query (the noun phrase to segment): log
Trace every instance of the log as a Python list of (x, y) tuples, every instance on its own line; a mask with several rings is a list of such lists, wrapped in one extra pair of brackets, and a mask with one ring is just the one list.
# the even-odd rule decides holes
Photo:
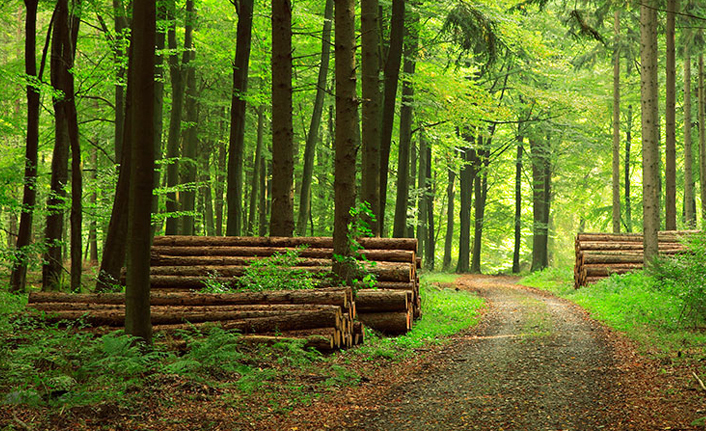
[[(284, 313), (280, 312), (251, 311), (241, 312), (216, 312), (186, 313), (175, 315), (171, 313), (153, 313), (151, 317), (153, 325), (166, 328), (170, 325), (184, 325), (184, 322), (194, 323), (217, 322), (224, 322), (221, 326), (228, 329), (235, 329), (245, 332), (268, 332), (336, 326), (340, 325), (342, 319), (340, 309), (334, 310), (327, 309)], [(77, 320), (81, 319), (93, 326), (108, 326), (119, 327), (124, 326), (124, 311), (92, 311), (87, 313), (82, 311), (57, 311), (44, 316), (48, 322), (54, 323), (66, 320)]]
[[(152, 292), (150, 298), (150, 304), (155, 305), (232, 305), (255, 304), (313, 304), (338, 305), (345, 308), (352, 302), (352, 290), (347, 287), (334, 287), (336, 288), (302, 290), (280, 291), (261, 291), (257, 292), (249, 291), (219, 294), (214, 294), (187, 292), (180, 293)], [(108, 304), (125, 304), (124, 293), (85, 294), (75, 294), (56, 292), (30, 292), (28, 303), (62, 302)]]
[[(615, 242), (593, 241), (588, 242), (581, 242), (577, 244), (577, 250), (586, 251), (586, 250), (607, 251), (643, 251), (643, 243), (639, 242)], [(663, 242), (659, 242), (659, 251), (675, 249), (681, 250), (685, 248), (681, 243)]]
[[(583, 251), (580, 258), (582, 264), (611, 264), (634, 263), (640, 263), (644, 261), (644, 253), (596, 251)], [(660, 255), (676, 255), (684, 250), (667, 250), (665, 251), (660, 251)]]
[(412, 291), (362, 289), (357, 291), (355, 300), (356, 306), (356, 311), (360, 313), (395, 311), (407, 311), (408, 308), (412, 301)]
[[(579, 233), (577, 236), (577, 240), (582, 241), (607, 241), (612, 242), (616, 241), (635, 242), (643, 242), (643, 237), (642, 233), (624, 233), (620, 234), (602, 233)], [(658, 232), (658, 241), (678, 242), (682, 238), (700, 231), (692, 230), (685, 230), (683, 231), (662, 231)]]
[[(164, 305), (151, 305), (151, 313), (158, 313), (173, 314), (175, 315), (193, 313), (239, 312), (254, 311), (286, 312), (315, 310), (336, 308), (341, 309), (336, 305), (310, 304), (247, 304), (243, 305), (218, 305), (196, 306)], [(35, 310), (48, 312), (71, 311), (81, 311), (85, 312), (102, 311), (119, 311), (124, 312), (125, 306), (121, 304), (101, 304), (79, 303), (30, 303), (27, 307)]]
[(585, 265), (584, 267), (585, 277), (591, 277), (600, 276), (607, 277), (613, 274), (623, 274), (640, 270), (643, 268), (643, 264), (623, 264), (619, 265), (612, 266), (598, 265)]
[[(234, 256), (208, 255), (204, 256), (192, 255), (178, 255), (174, 256), (170, 255), (159, 254), (153, 251), (150, 262), (152, 267), (161, 266), (171, 267), (180, 266), (220, 266), (247, 267), (254, 262), (261, 260), (261, 258), (256, 256)], [(331, 266), (331, 259), (322, 259), (303, 257), (299, 257), (296, 261), (298, 266), (310, 267)]]
[(362, 323), (370, 328), (389, 335), (397, 335), (407, 333), (411, 327), (411, 316), (406, 312), (382, 312), (380, 313), (359, 313), (358, 318)]
[(318, 335), (312, 335), (301, 337), (278, 336), (266, 335), (244, 335), (239, 338), (240, 342), (251, 344), (264, 344), (271, 345), (284, 342), (295, 342), (304, 340), (303, 348), (308, 349), (315, 349), (320, 352), (329, 352), (341, 346), (335, 343), (335, 339), (333, 336), (329, 337)]
[[(153, 241), (153, 245), (158, 246), (241, 246), (250, 247), (254, 246), (265, 247), (291, 247), (308, 246), (314, 248), (333, 248), (333, 241), (331, 237), (248, 237), (182, 236), (175, 235), (173, 236), (156, 236)], [(359, 238), (358, 243), (365, 249), (386, 249), (405, 250), (417, 252), (417, 240), (413, 238)]]

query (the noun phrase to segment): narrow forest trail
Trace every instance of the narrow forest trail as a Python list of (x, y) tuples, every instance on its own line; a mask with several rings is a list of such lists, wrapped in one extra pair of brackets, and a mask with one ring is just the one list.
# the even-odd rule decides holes
[(475, 334), (460, 337), (448, 353), (452, 355), (446, 365), (420, 380), (405, 384), (390, 392), (398, 395), (372, 409), (359, 409), (343, 427), (350, 430), (573, 430), (624, 429), (626, 408), (622, 404), (612, 348), (606, 330), (579, 308), (556, 297), (516, 285), (516, 279), (508, 277), (465, 276), (457, 282), (459, 288), (473, 290), (486, 299), (489, 310)]

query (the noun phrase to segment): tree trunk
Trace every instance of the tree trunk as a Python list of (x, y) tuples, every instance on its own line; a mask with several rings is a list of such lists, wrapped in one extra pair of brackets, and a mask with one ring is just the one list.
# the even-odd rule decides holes
[[(162, 143), (163, 121), (164, 93), (164, 66), (163, 53), (165, 46), (166, 34), (166, 30), (158, 30), (156, 37), (155, 51), (160, 54), (155, 56), (155, 95), (154, 118), (154, 153), (155, 161), (162, 160)], [(157, 21), (163, 21), (167, 19), (167, 5), (163, 2), (159, 2), (157, 6)], [(160, 169), (155, 169), (154, 176), (153, 189), (157, 190), (160, 186)], [(159, 211), (159, 196), (154, 196), (152, 200), (152, 214), (157, 214)], [(160, 221), (153, 224), (153, 235), (163, 227)]]
[(207, 236), (215, 236), (214, 213), (212, 190), (211, 170), (210, 167), (211, 154), (213, 151), (213, 144), (210, 142), (202, 142), (200, 151), (201, 155), (200, 159), (201, 159), (200, 167), (201, 171), (200, 178), (201, 188), (204, 204), (204, 227)]
[(455, 192), (454, 184), (456, 175), (452, 169), (448, 169), (448, 174), (449, 178), (447, 188), (447, 213), (445, 242), (444, 247), (443, 270), (446, 271), (451, 271), (451, 259), (454, 231), (454, 214)]
[(641, 37), (640, 41), (641, 69), (642, 152), (643, 178), (643, 210), (644, 252), (645, 265), (647, 268), (658, 251), (657, 234), (660, 225), (659, 190), (659, 163), (658, 120), (658, 74), (657, 67), (658, 63), (657, 42), (657, 11), (658, 3), (654, 0), (647, 0), (640, 5), (640, 19)]
[(229, 145), (228, 169), (227, 204), (228, 211), (226, 235), (233, 236), (241, 235), (243, 211), (242, 207), (243, 199), (242, 193), (244, 141), (246, 117), (246, 102), (244, 96), (247, 92), (251, 44), (252, 24), (254, 4), (254, 0), (243, 0), (239, 2), (236, 50), (233, 66), (233, 84), (231, 104), (231, 119)]
[(549, 146), (550, 142), (535, 138), (530, 138), (530, 144), (532, 164), (533, 188), (533, 241), (532, 262), (531, 271), (538, 271), (548, 267), (548, 242), (549, 220), (549, 207), (551, 176), (551, 166)]
[(468, 146), (463, 149), (463, 163), (460, 174), (460, 192), (461, 196), (460, 205), (460, 226), (459, 249), (459, 257), (457, 265), (456, 272), (461, 273), (469, 272), (470, 254), (470, 245), (471, 203), (471, 198), (473, 191), (473, 182), (476, 175), (475, 167), (477, 158), (476, 151), (473, 147), (475, 144), (475, 137), (464, 133), (464, 138)]
[(481, 260), (482, 236), (484, 221), (484, 215), (486, 200), (488, 183), (487, 182), (488, 158), (489, 154), (487, 149), (479, 150), (480, 168), (480, 172), (475, 176), (474, 183), (474, 188), (475, 198), (474, 205), (475, 213), (474, 224), (473, 249), (470, 271), (472, 273), (481, 274)]
[(666, 56), (666, 109), (665, 107), (666, 128), (665, 132), (666, 138), (665, 161), (665, 186), (666, 190), (665, 209), (665, 224), (666, 230), (676, 230), (676, 116), (676, 76), (675, 53), (675, 15), (678, 8), (678, 0), (667, 0)]
[(197, 125), (198, 119), (195, 68), (194, 64), (195, 54), (193, 50), (193, 28), (197, 18), (194, 9), (194, 0), (186, 0), (186, 9), (185, 42), (184, 44), (185, 58), (183, 65), (183, 70), (186, 83), (185, 94), (185, 119), (186, 123), (182, 131), (183, 152), (180, 166), (182, 179), (179, 183), (187, 185), (185, 190), (180, 193), (180, 209), (183, 213), (180, 222), (180, 234), (185, 235), (194, 235), (194, 216), (196, 196), (195, 186), (197, 175)]
[(127, 55), (127, 49), (129, 45), (129, 40), (127, 30), (129, 26), (127, 18), (127, 14), (122, 0), (112, 0), (113, 11), (114, 15), (115, 45), (115, 50), (114, 54), (115, 58), (116, 75), (115, 80), (115, 107), (114, 138), (115, 158), (116, 162), (122, 159), (122, 147), (124, 131), (125, 113), (125, 75), (126, 71), (124, 66)]
[(352, 284), (353, 270), (349, 257), (352, 253), (349, 235), (349, 225), (351, 221), (350, 209), (355, 205), (356, 150), (357, 144), (357, 106), (355, 60), (356, 41), (355, 32), (355, 0), (337, 0), (335, 4), (335, 57), (336, 83), (335, 88), (336, 102), (335, 153), (334, 182), (334, 214), (333, 253), (342, 258), (333, 260), (333, 272), (347, 284)]
[[(260, 192), (259, 197), (259, 213), (258, 222), (259, 226), (258, 231), (260, 236), (264, 236), (267, 235), (268, 222), (267, 217), (269, 213), (269, 203), (268, 199), (270, 195), (270, 188), (271, 182), (268, 183), (268, 167), (271, 171), (271, 164), (268, 164), (265, 157), (261, 157), (260, 162), (260, 167), (259, 188)], [(264, 108), (258, 115), (258, 137), (261, 141), (261, 145), (265, 145), (262, 141), (262, 136), (261, 129), (264, 128)]]
[(684, 205), (685, 223), (687, 228), (696, 228), (696, 216), (693, 169), (692, 119), (691, 78), (691, 59), (688, 45), (686, 45), (684, 55), (684, 99), (683, 103), (684, 119), (683, 131), (684, 139)]
[(614, 14), (614, 31), (615, 35), (613, 51), (613, 119), (612, 123), (613, 130), (612, 153), (612, 230), (615, 234), (620, 232), (620, 219), (621, 215), (620, 204), (620, 105), (620, 11), (616, 10)]
[(426, 241), (428, 237), (428, 212), (426, 207), (428, 202), (426, 198), (427, 188), (427, 158), (427, 142), (420, 128), (419, 135), (418, 183), (417, 186), (419, 197), (417, 201), (417, 211), (418, 215), (417, 224), (417, 235), (420, 251), (420, 255), (425, 262), (428, 257), (426, 254)]
[(435, 267), (435, 246), (434, 214), (435, 182), (432, 176), (432, 151), (430, 143), (427, 143), (426, 167), (427, 171), (426, 176), (426, 191), (424, 197), (426, 202), (425, 206), (427, 213), (426, 219), (428, 224), (427, 231), (427, 237), (425, 240), (425, 265), (426, 269), (433, 271)]
[(361, 202), (367, 202), (375, 219), (364, 217), (365, 222), (369, 224), (373, 235), (379, 236), (380, 232), (379, 224), (380, 216), (380, 177), (381, 173), (380, 158), (381, 127), (380, 84), (380, 63), (379, 48), (380, 42), (378, 18), (378, 0), (361, 0), (361, 69), (362, 103), (362, 153)]
[(154, 82), (156, 19), (155, 2), (135, 2), (133, 12), (133, 18), (131, 58), (128, 73), (128, 86), (133, 87), (128, 104), (127, 115), (131, 116), (130, 145), (133, 162), (130, 171), (130, 183), (128, 203), (128, 226), (127, 271), (125, 301), (125, 327), (126, 333), (151, 343), (152, 329), (150, 310), (150, 250), (152, 237), (151, 232), (151, 209), (154, 163), (154, 145), (144, 145), (143, 136), (154, 136)]
[[(272, 199), (270, 217), (270, 236), (292, 236), (294, 228), (293, 211), (293, 187), (294, 153), (292, 117), (292, 47), (291, 4), (290, 0), (272, 0)], [(347, 165), (348, 170), (353, 165)]]
[[(418, 48), (418, 31), (410, 29), (407, 34), (406, 43), (404, 47), (405, 55), (403, 70), (404, 76), (402, 92), (402, 101), (400, 111), (400, 135), (399, 140), (398, 163), (397, 191), (393, 229), (393, 237), (402, 237), (407, 236), (408, 223), (409, 185), (414, 183), (414, 179), (409, 177), (410, 153), (412, 142), (412, 134), (414, 91), (414, 87), (411, 79), (416, 69), (416, 52)], [(384, 159), (386, 150), (389, 160), (389, 140), (382, 152)], [(381, 175), (381, 195), (387, 192), (382, 190), (383, 177)], [(387, 169), (385, 169), (385, 177), (384, 182), (386, 188), (387, 180)], [(417, 22), (418, 14), (412, 18)], [(383, 161), (384, 167), (388, 164)], [(398, 84), (396, 79), (395, 88)], [(390, 121), (395, 120), (391, 117)]]
[[(405, 0), (392, 0), (392, 13), (390, 31), (389, 47), (383, 70), (384, 80), (381, 133), (380, 160), (380, 217), (378, 221), (381, 231), (381, 235), (384, 235), (384, 223), (387, 194), (388, 173), (389, 159), (394, 121), (398, 82), (403, 46), (405, 26)], [(405, 200), (404, 204), (406, 209), (407, 202)]]
[[(90, 221), (88, 238), (89, 246), (89, 260), (92, 264), (96, 264), (98, 261), (98, 251), (97, 228), (97, 222), (94, 216)], [(94, 147), (91, 153), (92, 166), (94, 170), (92, 177), (93, 183), (97, 185), (98, 175), (98, 150)], [(90, 200), (92, 208), (97, 208), (98, 200), (98, 194), (95, 189), (91, 194)]]
[[(224, 190), (224, 186), (226, 182), (227, 156), (226, 145), (218, 139), (218, 156), (216, 173), (215, 192), (215, 216), (216, 220), (215, 222), (216, 236), (223, 236), (223, 222)], [(220, 116), (221, 120), (221, 124), (225, 124), (225, 113), (223, 109)], [(224, 126), (219, 129), (222, 131), (226, 128)]]
[(698, 73), (698, 114), (699, 136), (700, 175), (700, 191), (701, 197), (702, 225), (706, 220), (706, 107), (705, 109), (706, 101), (704, 83), (704, 63), (703, 54), (699, 54), (698, 63), (699, 70)]
[(628, 105), (627, 124), (625, 147), (625, 183), (624, 187), (625, 197), (625, 228), (628, 233), (632, 232), (632, 222), (631, 199), (631, 182), (630, 175), (632, 128), (632, 123), (633, 119), (632, 112), (632, 105)]
[(16, 243), (15, 256), (10, 278), (10, 291), (14, 293), (24, 292), (26, 284), (26, 275), (28, 263), (28, 247), (31, 243), (33, 216), (36, 203), (36, 186), (38, 158), (40, 98), (39, 90), (29, 83), (33, 77), (37, 77), (36, 54), (36, 28), (38, 0), (26, 0), (25, 4), (27, 9), (25, 21), (25, 73), (30, 79), (26, 87), (27, 109), (27, 125), (23, 198), (19, 229)]
[(330, 51), (333, 11), (333, 0), (326, 0), (324, 15), (324, 22), (322, 34), (321, 62), (319, 68), (317, 82), (316, 95), (304, 153), (304, 161), (297, 228), (297, 235), (304, 236), (311, 211), (311, 188), (313, 176), (313, 169), (316, 150), (316, 145), (320, 137), (319, 132), (323, 112), (330, 58)]
[(523, 125), (520, 121), (518, 125), (518, 134), (516, 138), (517, 144), (515, 183), (515, 204), (514, 227), (514, 236), (513, 259), (512, 273), (516, 274), (521, 271), (520, 262), (521, 243), (522, 213), (522, 172), (523, 164), (522, 160), (523, 152), (523, 145), (524, 137), (521, 133)]

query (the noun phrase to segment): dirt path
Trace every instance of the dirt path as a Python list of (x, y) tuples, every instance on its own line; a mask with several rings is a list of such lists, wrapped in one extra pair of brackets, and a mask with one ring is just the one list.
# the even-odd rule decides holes
[(474, 290), (488, 301), (489, 311), (476, 333), (460, 338), (448, 353), (446, 364), (418, 381), (404, 384), (388, 392), (395, 395), (374, 409), (361, 409), (363, 413), (352, 416), (344, 428), (351, 430), (575, 430), (622, 429), (624, 407), (620, 403), (619, 385), (614, 384), (616, 373), (613, 363), (613, 352), (604, 329), (578, 308), (558, 298), (516, 285), (513, 278), (467, 276), (458, 281), (459, 288)]

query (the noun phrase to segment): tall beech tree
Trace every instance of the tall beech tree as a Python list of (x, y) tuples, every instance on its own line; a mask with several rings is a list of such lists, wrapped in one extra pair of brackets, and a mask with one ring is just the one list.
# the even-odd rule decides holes
[(238, 13), (237, 36), (235, 58), (233, 65), (233, 83), (231, 99), (231, 116), (229, 142), (228, 166), (227, 207), (228, 213), (226, 235), (231, 236), (241, 236), (243, 212), (242, 206), (243, 198), (243, 161), (246, 113), (246, 104), (245, 95), (247, 91), (252, 32), (252, 25), (254, 5), (254, 0), (240, 0), (235, 2)]
[(462, 165), (460, 173), (460, 192), (459, 225), (460, 229), (459, 242), (459, 255), (456, 270), (459, 274), (469, 272), (469, 268), (471, 249), (470, 239), (471, 233), (471, 198), (473, 191), (473, 184), (476, 173), (475, 168), (477, 160), (477, 156), (475, 147), (475, 137), (467, 132), (462, 135), (466, 143), (466, 147), (461, 150), (462, 156)]
[(529, 137), (532, 170), (532, 190), (533, 212), (533, 242), (531, 271), (538, 271), (548, 267), (548, 250), (551, 192), (552, 160), (551, 142), (549, 136), (545, 139), (534, 136)]
[(620, 202), (620, 52), (620, 10), (614, 11), (614, 30), (613, 53), (613, 117), (612, 126), (613, 130), (612, 151), (612, 230), (615, 234), (620, 232), (621, 213)]
[(657, 28), (657, 16), (658, 2), (654, 0), (646, 0), (641, 3), (640, 10), (641, 101), (642, 131), (643, 204), (643, 228), (644, 256), (645, 266), (649, 265), (658, 252), (658, 232), (660, 224), (659, 197), (659, 148), (658, 77)]
[[(324, 11), (324, 20), (322, 36), (321, 58), (318, 73), (316, 88), (316, 94), (308, 133), (305, 146), (304, 159), (297, 225), (297, 235), (305, 236), (307, 224), (311, 213), (311, 193), (316, 145), (320, 138), (319, 132), (322, 119), (330, 59), (331, 34), (333, 19), (333, 0), (326, 0)], [(259, 174), (259, 169), (256, 164), (256, 173)]]
[(335, 25), (335, 107), (336, 107), (334, 183), (334, 211), (333, 254), (339, 257), (333, 259), (333, 271), (342, 280), (349, 284), (353, 282), (353, 268), (349, 259), (352, 253), (350, 239), (351, 210), (355, 204), (356, 149), (358, 141), (356, 134), (358, 103), (356, 92), (355, 53), (356, 48), (355, 25), (355, 0), (336, 0), (334, 13)]
[(153, 143), (154, 125), (154, 83), (156, 20), (155, 1), (139, 1), (134, 3), (133, 12), (132, 41), (128, 74), (128, 86), (135, 89), (128, 91), (129, 97), (126, 115), (131, 117), (130, 148), (133, 163), (130, 169), (130, 182), (128, 204), (129, 219), (127, 233), (128, 241), (125, 304), (125, 329), (127, 333), (150, 344), (152, 336), (152, 328), (150, 314), (150, 249), (152, 240), (151, 209), (154, 163), (154, 147)]
[(665, 187), (666, 191), (665, 202), (665, 229), (670, 230), (676, 230), (676, 148), (676, 77), (675, 18), (678, 7), (678, 0), (667, 0), (666, 50), (666, 81), (665, 134)]
[(190, 48), (183, 54), (188, 55), (188, 61), (184, 61), (183, 71), (185, 84), (184, 103), (184, 115), (185, 123), (182, 128), (182, 163), (180, 163), (181, 177), (181, 183), (186, 185), (185, 190), (180, 193), (180, 207), (182, 214), (179, 226), (181, 235), (194, 235), (194, 214), (195, 210), (197, 169), (198, 165), (197, 158), (198, 137), (197, 132), (198, 112), (196, 80), (196, 72), (194, 64), (195, 56), (193, 37), (194, 28), (196, 24), (197, 16), (192, 0), (190, 5), (187, 1), (187, 13), (185, 33), (185, 46)]
[(294, 165), (292, 107), (292, 13), (290, 0), (272, 0), (272, 181), (272, 199), (270, 217), (270, 236), (292, 236), (294, 229), (293, 206), (293, 177)]
[(15, 256), (10, 277), (10, 292), (25, 292), (28, 259), (28, 248), (32, 240), (32, 229), (33, 219), (36, 202), (36, 189), (38, 158), (40, 97), (39, 90), (33, 80), (39, 78), (37, 70), (36, 57), (36, 48), (37, 16), (38, 0), (25, 0), (26, 15), (25, 20), (24, 66), (28, 81), (26, 87), (27, 110), (25, 150), (25, 161), (22, 208), (19, 227), (15, 249)]
[(448, 173), (447, 196), (446, 223), (444, 250), (444, 254), (442, 266), (444, 271), (450, 271), (451, 269), (453, 240), (454, 236), (454, 218), (455, 188), (454, 186), (456, 175), (455, 171), (449, 167)]
[(693, 154), (692, 129), (692, 110), (691, 63), (690, 48), (688, 44), (684, 48), (684, 62), (683, 66), (684, 84), (684, 94), (683, 105), (684, 119), (683, 128), (684, 150), (684, 220), (687, 227), (692, 228), (696, 228), (696, 215), (694, 185), (693, 168), (692, 170), (694, 157)]

